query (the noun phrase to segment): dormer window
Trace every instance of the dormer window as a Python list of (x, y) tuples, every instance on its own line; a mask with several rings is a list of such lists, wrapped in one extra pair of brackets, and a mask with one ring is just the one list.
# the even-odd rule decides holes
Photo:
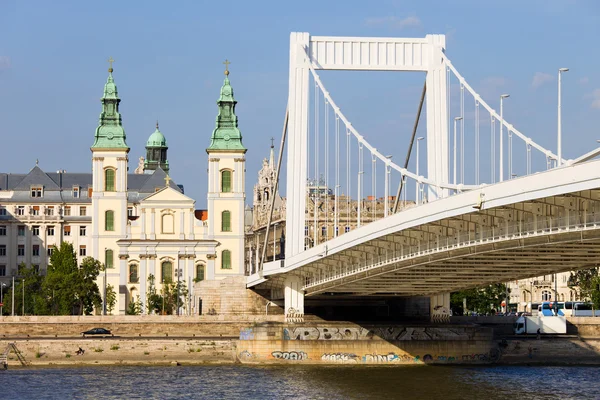
[(80, 187), (78, 186), (73, 186), (73, 198), (80, 198)]
[(41, 186), (32, 186), (31, 189), (31, 197), (34, 198), (39, 198), (43, 197), (43, 187)]

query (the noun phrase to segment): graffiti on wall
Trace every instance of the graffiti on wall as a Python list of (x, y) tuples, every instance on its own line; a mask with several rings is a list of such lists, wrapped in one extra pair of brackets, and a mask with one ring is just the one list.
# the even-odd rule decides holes
[(379, 327), (370, 329), (362, 327), (289, 327), (283, 329), (283, 340), (370, 340), (379, 338), (385, 340), (393, 341), (430, 340), (468, 340), (472, 339), (473, 331), (458, 327), (454, 328), (430, 327)]
[(307, 354), (305, 352), (301, 351), (273, 351), (271, 354), (273, 358), (278, 359), (289, 360), (298, 361), (307, 360), (308, 358)]
[(321, 359), (322, 361), (337, 362), (345, 362), (356, 363), (358, 362), (360, 358), (355, 354), (351, 353), (326, 353), (322, 355)]
[(240, 340), (254, 340), (254, 334), (252, 328), (245, 328), (240, 331)]

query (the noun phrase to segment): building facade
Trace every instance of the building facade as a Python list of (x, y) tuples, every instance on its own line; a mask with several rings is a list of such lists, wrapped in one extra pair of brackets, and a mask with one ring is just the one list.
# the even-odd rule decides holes
[(97, 282), (103, 297), (108, 283), (118, 290), (116, 313), (124, 314), (130, 302), (141, 300), (142, 313), (147, 313), (146, 302), (151, 274), (159, 293), (164, 282), (186, 281), (190, 295), (177, 311), (188, 314), (201, 313), (199, 287), (203, 281), (244, 275), (244, 252), (245, 152), (235, 112), (236, 103), (227, 71), (218, 102), (218, 116), (207, 152), (209, 173), (207, 210), (196, 210), (195, 201), (184, 194), (183, 187), (175, 184), (168, 175), (167, 142), (157, 125), (146, 144), (146, 160), (141, 156), (134, 174), (129, 173), (129, 148), (119, 109), (120, 101), (111, 66), (101, 101), (102, 108), (92, 147), (92, 173), (45, 172), (36, 164), (28, 174), (0, 173), (0, 281), (6, 282), (19, 277), (18, 266), (22, 263), (33, 266), (45, 275), (52, 252), (64, 241), (72, 244), (80, 261), (90, 255), (106, 265), (106, 272), (100, 274)]

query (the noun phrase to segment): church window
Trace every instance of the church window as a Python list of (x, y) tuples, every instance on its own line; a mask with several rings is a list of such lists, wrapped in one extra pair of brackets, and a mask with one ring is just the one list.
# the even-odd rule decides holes
[(229, 170), (225, 170), (221, 172), (221, 192), (226, 193), (231, 192), (231, 171)]
[(105, 249), (105, 265), (106, 269), (110, 269), (114, 267), (114, 263), (113, 250), (111, 249)]
[(199, 282), (204, 280), (205, 278), (205, 267), (203, 264), (199, 264), (197, 265), (196, 266), (196, 273), (195, 282)]
[(105, 213), (105, 231), (114, 231), (114, 211), (110, 210), (107, 210)]
[(231, 231), (231, 216), (230, 211), (223, 211), (222, 214), (222, 221), (221, 229), (222, 231), (227, 232)]
[(222, 251), (221, 264), (221, 268), (224, 269), (231, 269), (231, 252), (228, 250), (224, 250)]
[(173, 272), (172, 263), (169, 261), (164, 261), (161, 265), (161, 282), (163, 283), (167, 283), (172, 282), (173, 278)]
[(116, 191), (115, 190), (115, 170), (113, 169), (106, 169), (105, 172), (105, 186), (104, 190), (110, 192)]
[(162, 215), (162, 233), (167, 234), (173, 234), (174, 232), (174, 218), (173, 214), (164, 214), (166, 215)]
[(138, 283), (139, 281), (138, 266), (135, 264), (130, 264), (129, 267), (129, 282), (132, 283)]

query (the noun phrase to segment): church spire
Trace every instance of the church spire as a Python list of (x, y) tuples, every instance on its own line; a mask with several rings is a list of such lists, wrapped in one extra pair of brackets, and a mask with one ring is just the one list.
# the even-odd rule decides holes
[(108, 70), (109, 74), (104, 89), (103, 96), (101, 99), (102, 107), (102, 111), (100, 115), (99, 125), (96, 130), (94, 143), (92, 149), (98, 148), (107, 149), (129, 149), (126, 143), (126, 137), (122, 122), (121, 116), (119, 112), (119, 104), (121, 100), (118, 96), (117, 88), (112, 75), (113, 70), (112, 65), (114, 61), (111, 56), (108, 61), (110, 65)]
[(150, 136), (146, 144), (146, 158), (144, 162), (144, 171), (151, 173), (159, 167), (163, 169), (167, 174), (169, 171), (169, 163), (167, 159), (167, 155), (168, 145), (165, 136), (160, 131), (158, 121), (156, 123), (156, 129)]
[(274, 169), (275, 164), (274, 163), (274, 155), (275, 157), (274, 150), (274, 138), (271, 138), (270, 156), (269, 159), (269, 167), (272, 169)]
[(243, 146), (241, 133), (238, 127), (238, 120), (235, 114), (235, 107), (237, 102), (234, 98), (233, 90), (230, 84), (228, 65), (231, 63), (227, 60), (223, 63), (226, 65), (224, 82), (220, 92), (220, 96), (217, 101), (218, 109), (218, 114), (216, 120), (216, 126), (212, 133), (210, 145), (206, 152), (221, 151), (241, 151), (245, 153), (247, 149)]

